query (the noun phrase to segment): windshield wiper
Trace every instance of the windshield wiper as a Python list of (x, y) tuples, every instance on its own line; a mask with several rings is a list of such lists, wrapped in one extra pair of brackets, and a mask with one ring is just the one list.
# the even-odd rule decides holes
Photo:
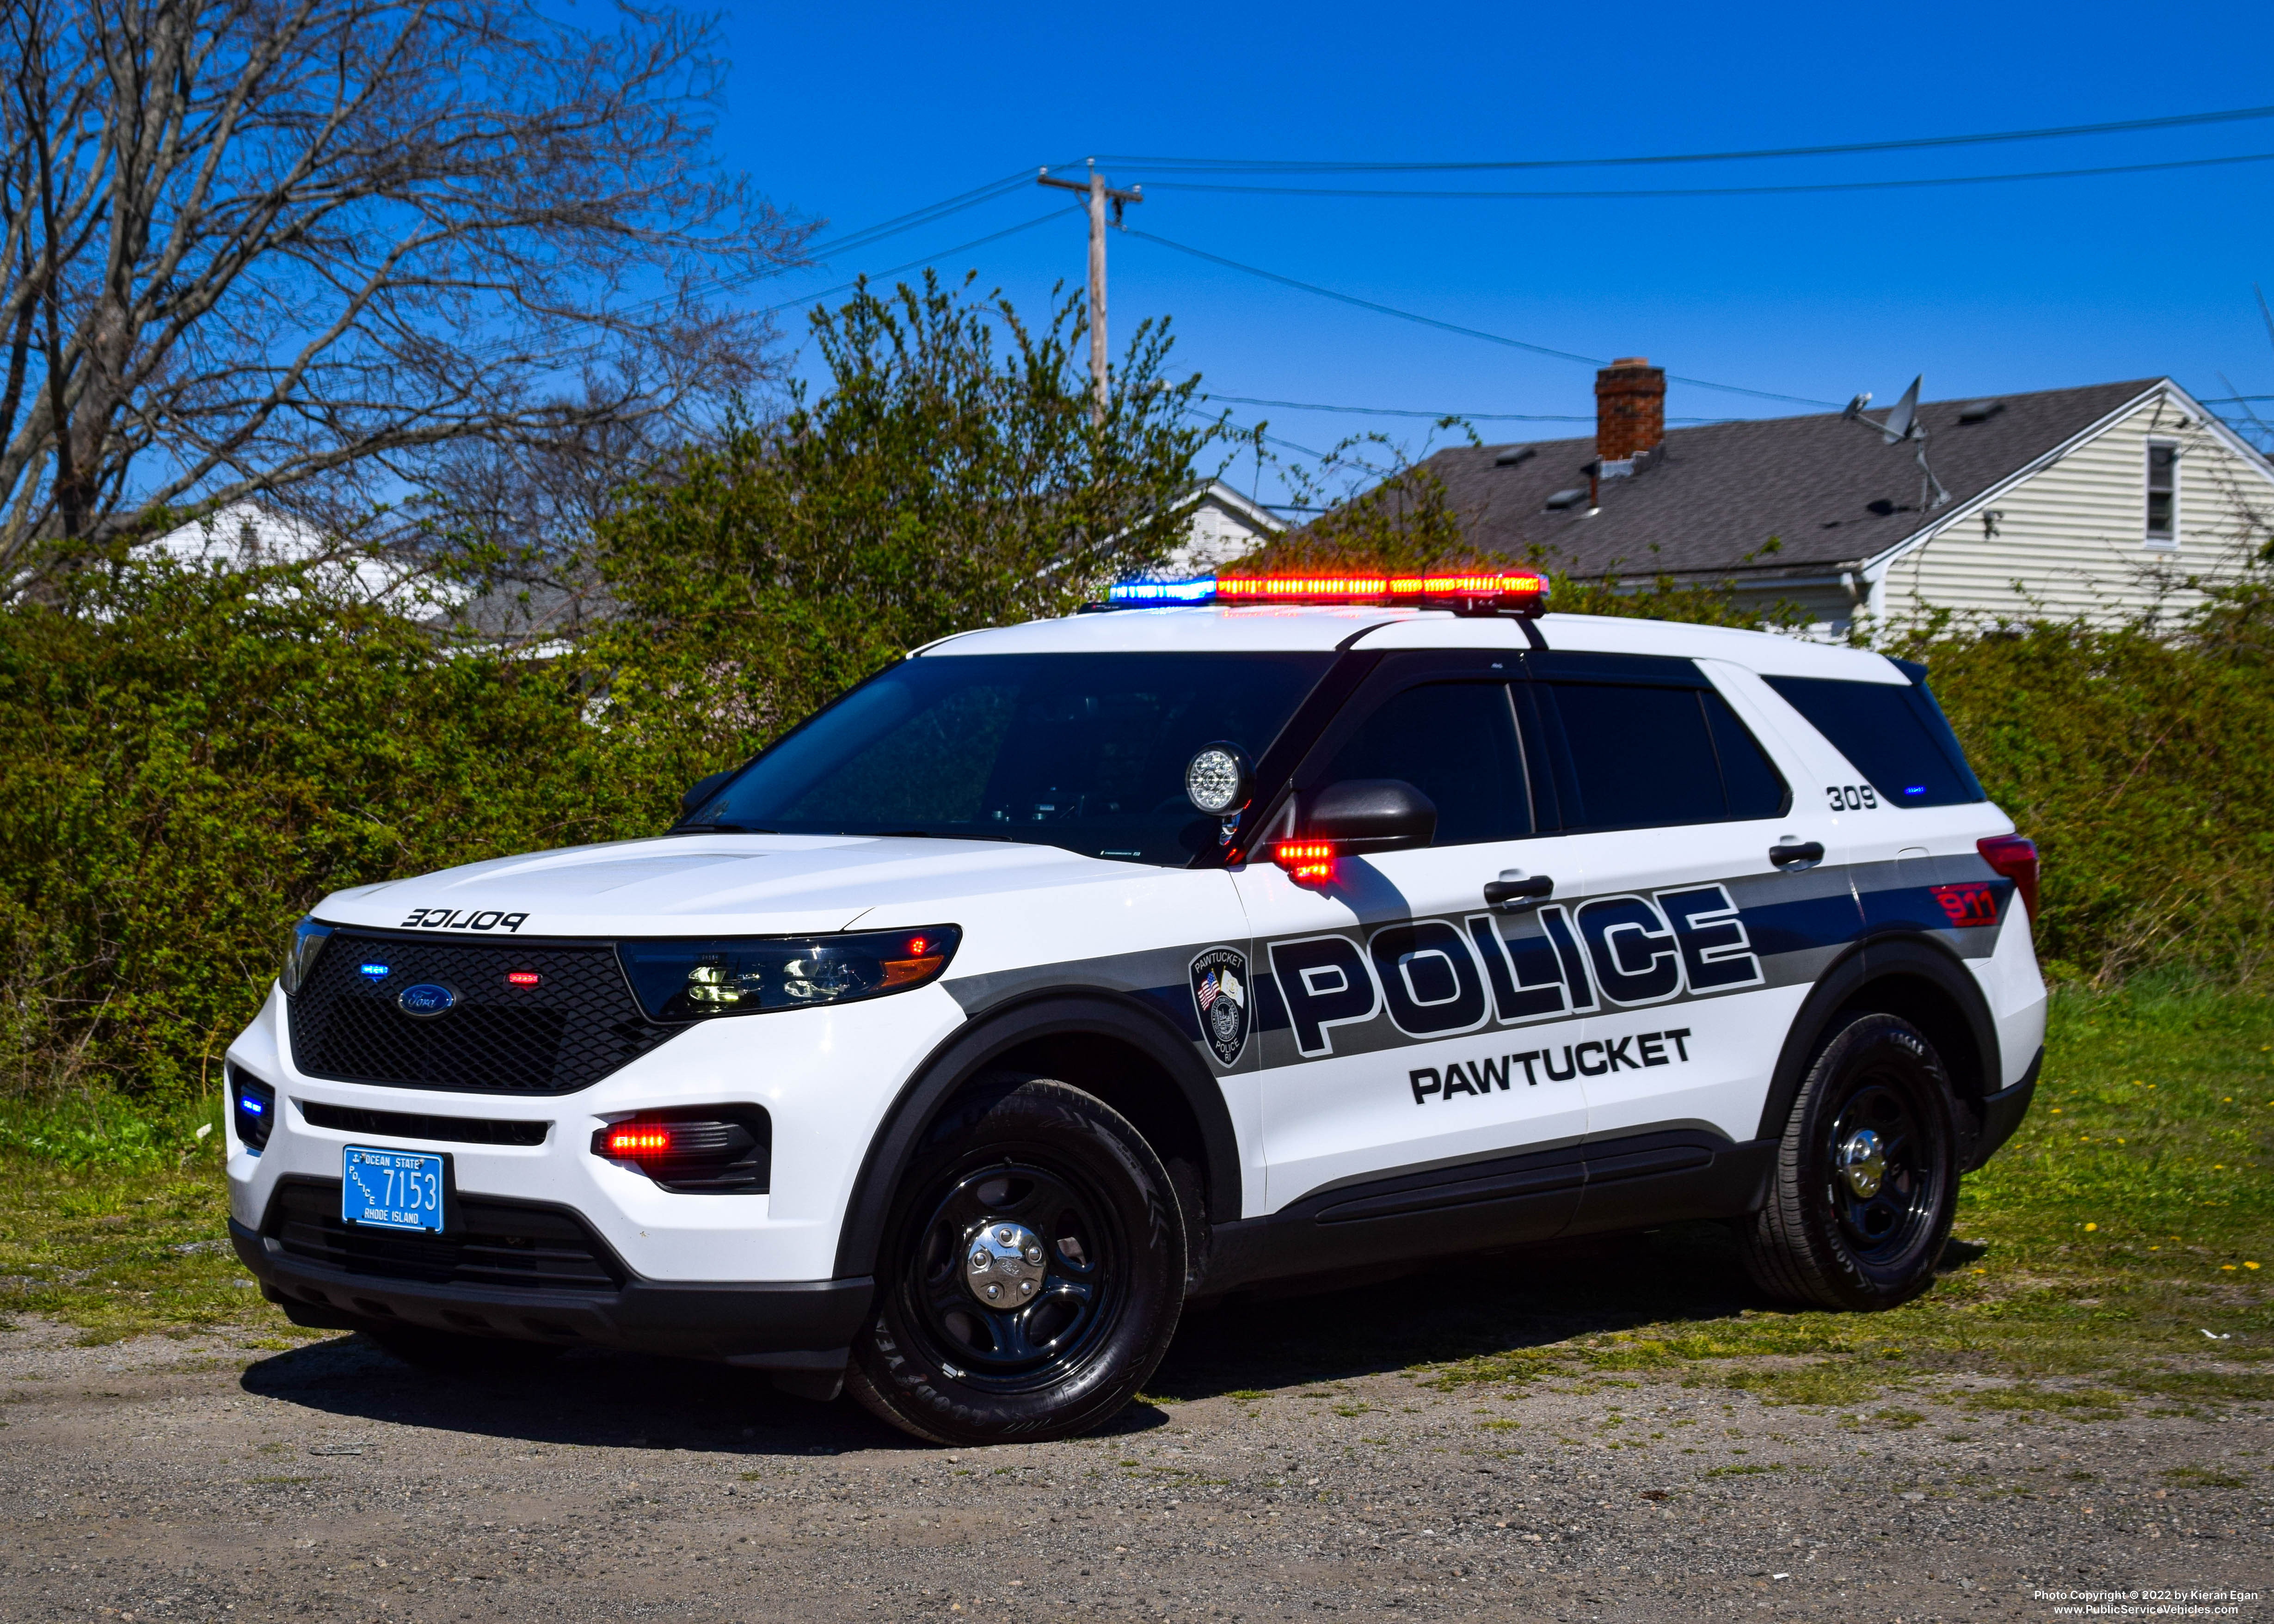
[(778, 834), (779, 830), (728, 823), (708, 823), (704, 824), (676, 825), (666, 831), (666, 834), (689, 834), (715, 832)]

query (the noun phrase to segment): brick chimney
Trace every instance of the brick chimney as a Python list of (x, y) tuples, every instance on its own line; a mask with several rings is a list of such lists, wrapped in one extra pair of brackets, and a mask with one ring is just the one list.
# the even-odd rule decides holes
[(1598, 372), (1595, 390), (1598, 410), (1597, 456), (1601, 462), (1623, 463), (1638, 455), (1657, 448), (1664, 439), (1665, 372), (1643, 357), (1619, 358)]

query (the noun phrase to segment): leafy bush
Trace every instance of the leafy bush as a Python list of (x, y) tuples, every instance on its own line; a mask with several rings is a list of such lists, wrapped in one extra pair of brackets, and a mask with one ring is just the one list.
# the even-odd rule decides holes
[(2044, 866), (2037, 948), (2050, 972), (2110, 986), (2147, 967), (2180, 966), (2245, 982), (2263, 980), (2274, 934), (2274, 675), (2263, 628), (2274, 614), (2274, 584), (2254, 579), (2218, 590), (2195, 613), (2111, 628), (2047, 620), (1969, 629), (1939, 622), (1916, 628), (1893, 650), (1927, 662), (1932, 683), (1989, 793), (2039, 846)]
[(479, 857), (653, 830), (689, 775), (668, 751), (620, 745), (580, 720), (584, 698), (574, 669), (476, 657), (438, 658), (432, 639), (406, 619), (334, 596), (303, 571), (216, 575), (156, 563), (79, 583), (65, 602), (17, 605), (0, 615), (0, 756), (8, 788), (0, 812), (0, 1066), (19, 1088), (91, 1080), (166, 1100), (211, 1088), (221, 1049), (265, 996), (289, 925), (325, 891)]
[(1102, 420), (1094, 420), (1089, 380), (1078, 356), (1082, 307), (1069, 298), (1031, 329), (1005, 301), (942, 287), (930, 277), (885, 297), (868, 291), (813, 319), (814, 343), (828, 382), (816, 395), (794, 388), (787, 414), (691, 447), (665, 476), (626, 492), (599, 531), (596, 562), (622, 613), (589, 649), (610, 672), (606, 715), (613, 727), (704, 735), (722, 764), (909, 649), (958, 631), (1069, 612), (1114, 580), (1156, 560), (1182, 538), (1180, 506), (1198, 484), (1197, 461), (1217, 432), (1192, 409), (1198, 377), (1173, 382), (1164, 373), (1171, 344), (1163, 327), (1141, 324), (1114, 371)]

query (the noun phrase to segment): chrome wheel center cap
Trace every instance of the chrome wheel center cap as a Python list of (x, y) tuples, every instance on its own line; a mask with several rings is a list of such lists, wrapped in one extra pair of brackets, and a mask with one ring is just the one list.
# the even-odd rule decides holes
[(1836, 1157), (1838, 1171), (1856, 1196), (1867, 1199), (1878, 1194), (1886, 1173), (1884, 1150), (1879, 1136), (1871, 1129), (1860, 1129), (1850, 1135), (1840, 1147)]
[(985, 1307), (1012, 1310), (1033, 1300), (1044, 1280), (1046, 1252), (1039, 1238), (1023, 1225), (999, 1220), (990, 1220), (972, 1229), (966, 1242), (963, 1269), (964, 1282), (973, 1297)]

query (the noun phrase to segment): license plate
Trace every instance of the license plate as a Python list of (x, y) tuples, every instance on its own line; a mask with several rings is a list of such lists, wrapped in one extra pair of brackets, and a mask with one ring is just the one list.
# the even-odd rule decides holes
[(443, 1230), (447, 1158), (440, 1154), (349, 1146), (343, 1148), (343, 1218), (347, 1224), (390, 1230), (440, 1234)]

